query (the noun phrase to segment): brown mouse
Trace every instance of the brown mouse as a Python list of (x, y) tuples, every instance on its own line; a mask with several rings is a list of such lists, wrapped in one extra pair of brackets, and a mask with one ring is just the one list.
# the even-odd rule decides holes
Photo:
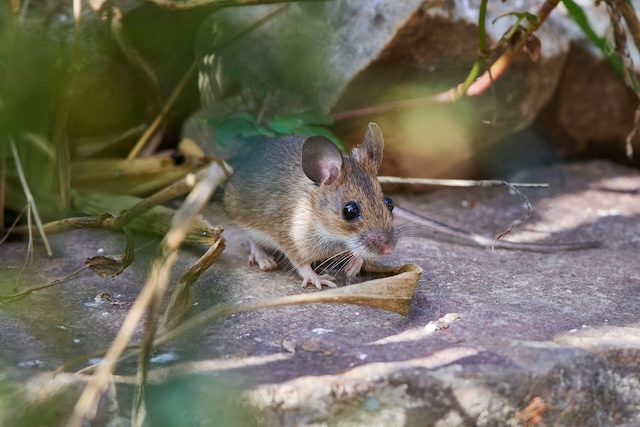
[(397, 237), (393, 222), (393, 200), (384, 196), (376, 177), (382, 159), (384, 142), (380, 129), (375, 123), (370, 123), (363, 142), (352, 150), (349, 155), (343, 155), (331, 140), (322, 136), (285, 136), (269, 140), (259, 145), (232, 175), (227, 184), (224, 197), (225, 210), (236, 223), (248, 230), (252, 238), (249, 263), (258, 265), (261, 270), (272, 270), (278, 267), (276, 261), (265, 249), (276, 249), (286, 255), (303, 279), (302, 286), (313, 284), (319, 289), (324, 285), (335, 288), (334, 277), (327, 274), (318, 274), (312, 268), (313, 263), (322, 262), (321, 266), (334, 267), (345, 272), (347, 277), (352, 277), (359, 273), (364, 261), (390, 254), (395, 247)]

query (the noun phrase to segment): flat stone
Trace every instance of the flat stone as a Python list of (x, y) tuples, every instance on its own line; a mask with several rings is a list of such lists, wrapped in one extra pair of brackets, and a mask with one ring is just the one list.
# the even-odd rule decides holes
[[(408, 318), (373, 308), (340, 304), (317, 304), (256, 311), (225, 317), (158, 349), (150, 378), (149, 415), (156, 425), (169, 425), (170, 411), (194, 408), (212, 418), (211, 396), (222, 390), (234, 396), (232, 404), (245, 408), (231, 417), (242, 417), (244, 425), (437, 425), (524, 425), (538, 415), (546, 425), (640, 425), (640, 299), (640, 236), (640, 172), (608, 162), (591, 162), (528, 170), (509, 178), (513, 182), (549, 182), (550, 189), (523, 189), (534, 208), (533, 216), (505, 239), (522, 242), (551, 243), (598, 240), (601, 246), (587, 250), (544, 253), (485, 249), (447, 241), (446, 237), (398, 218), (402, 237), (394, 254), (381, 261), (392, 266), (413, 262), (424, 268)], [(67, 360), (108, 346), (145, 280), (153, 246), (139, 250), (137, 260), (119, 277), (105, 280), (87, 272), (65, 284), (30, 295), (24, 299), (0, 305), (3, 334), (0, 344), (0, 362), (12, 376), (34, 381)], [(193, 315), (219, 302), (237, 302), (319, 291), (300, 288), (300, 280), (286, 267), (267, 273), (247, 265), (248, 243), (245, 234), (230, 223), (216, 201), (206, 212), (211, 222), (224, 225), (227, 250), (193, 287)], [(500, 233), (525, 212), (521, 199), (504, 188), (444, 189), (421, 195), (393, 195), (396, 205), (459, 228), (489, 236)], [(75, 270), (100, 247), (108, 253), (121, 253), (125, 236), (94, 230), (80, 230), (52, 237), (56, 258), (48, 260), (38, 244), (35, 259), (20, 275), (27, 243), (13, 242), (0, 245), (3, 274), (0, 291), (8, 294), (18, 275), (25, 286), (39, 285)], [(190, 247), (182, 253), (175, 277), (204, 252)], [(131, 386), (120, 385), (121, 409), (112, 415), (127, 417)], [(95, 295), (107, 292), (124, 304), (94, 304)], [(173, 406), (158, 404), (178, 390), (182, 397)], [(134, 363), (124, 363), (118, 373), (133, 374)], [(38, 360), (36, 367), (22, 363)]]

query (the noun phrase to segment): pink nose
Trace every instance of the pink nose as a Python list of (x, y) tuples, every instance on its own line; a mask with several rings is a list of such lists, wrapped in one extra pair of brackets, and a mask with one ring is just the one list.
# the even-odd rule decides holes
[(366, 236), (365, 240), (368, 246), (373, 249), (381, 255), (388, 255), (392, 253), (395, 247), (396, 242), (394, 236), (388, 233), (380, 232), (371, 232)]

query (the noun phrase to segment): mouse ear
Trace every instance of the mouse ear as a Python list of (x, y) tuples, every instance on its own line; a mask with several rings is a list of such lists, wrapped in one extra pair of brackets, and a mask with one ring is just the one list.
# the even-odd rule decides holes
[(353, 148), (351, 156), (357, 161), (362, 164), (365, 169), (377, 175), (377, 173), (383, 157), (384, 142), (381, 130), (377, 124), (373, 123), (369, 123), (367, 131), (361, 144)]
[(342, 154), (332, 141), (325, 137), (321, 136), (312, 136), (305, 140), (302, 149), (302, 167), (306, 176), (316, 183), (322, 185), (329, 185), (336, 181), (340, 173), (343, 161)]

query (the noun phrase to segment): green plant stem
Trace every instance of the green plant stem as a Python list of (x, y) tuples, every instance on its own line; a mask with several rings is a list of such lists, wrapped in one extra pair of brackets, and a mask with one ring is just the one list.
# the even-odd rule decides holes
[(486, 37), (486, 12), (488, 0), (482, 0), (480, 6), (479, 10), (478, 27), (479, 35), (478, 33), (479, 41), (479, 51), (481, 56), (487, 55), (487, 47), (486, 49), (487, 44)]

